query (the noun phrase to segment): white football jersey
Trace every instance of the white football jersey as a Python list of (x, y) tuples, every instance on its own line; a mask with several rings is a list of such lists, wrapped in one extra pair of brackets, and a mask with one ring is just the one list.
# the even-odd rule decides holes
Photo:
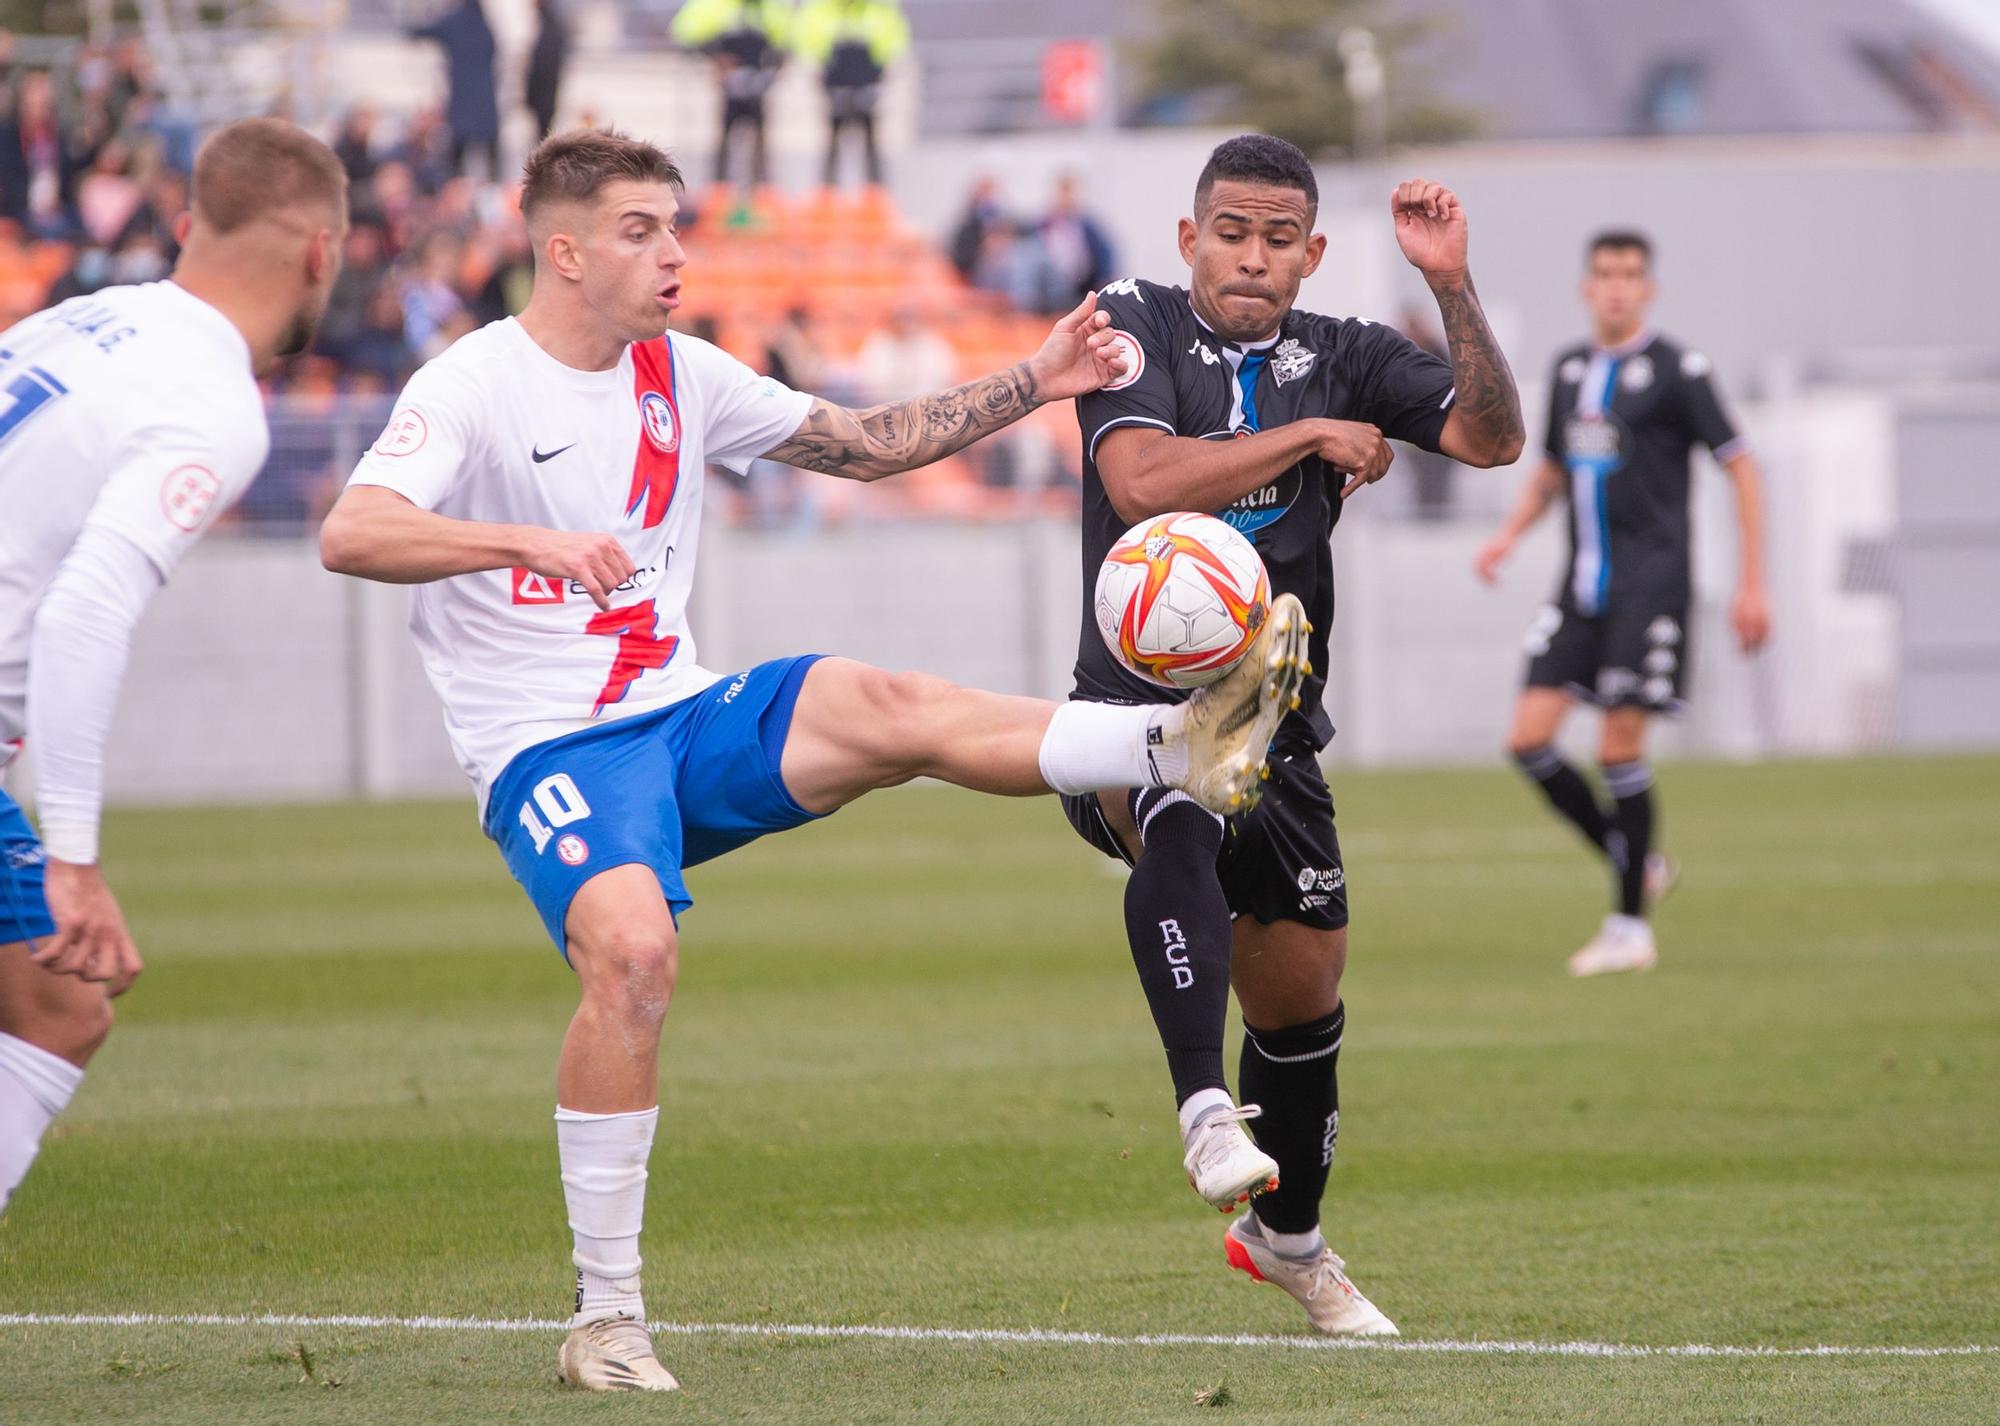
[(204, 530), (239, 498), (263, 465), (268, 449), (268, 428), (247, 345), (238, 330), (217, 310), (168, 280), (78, 296), (0, 332), (0, 765), (25, 735), (28, 661), (36, 610), (85, 525), (107, 528), (134, 545), (167, 577)]
[(349, 483), (385, 486), (425, 509), (456, 519), (615, 535), (638, 568), (601, 612), (579, 582), (546, 579), (521, 567), (460, 575), (416, 587), (410, 624), (459, 760), (484, 799), (509, 760), (528, 747), (606, 720), (640, 715), (695, 695), (717, 678), (699, 665), (686, 613), (693, 583), (706, 462), (742, 469), (797, 430), (813, 399), (758, 374), (711, 344), (678, 333), (629, 347), (612, 370), (584, 371), (557, 362), (511, 317), (467, 335), (411, 377), (382, 436), (360, 462)]

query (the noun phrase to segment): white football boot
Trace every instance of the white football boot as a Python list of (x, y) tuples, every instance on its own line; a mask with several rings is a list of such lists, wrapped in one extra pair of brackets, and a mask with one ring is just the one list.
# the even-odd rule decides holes
[(1582, 977), (1621, 972), (1643, 972), (1653, 968), (1659, 961), (1650, 924), (1638, 918), (1614, 914), (1607, 917), (1598, 934), (1585, 946), (1568, 958), (1567, 967), (1570, 976)]
[(1176, 785), (1210, 810), (1225, 816), (1247, 811), (1258, 799), (1261, 779), (1268, 775), (1267, 750), (1283, 716), (1299, 704), (1299, 688), (1312, 671), (1306, 655), (1311, 628), (1298, 597), (1287, 593), (1276, 596), (1254, 642), (1236, 666), (1216, 682), (1194, 690), (1184, 705), (1185, 715), (1176, 734), (1187, 751), (1188, 774)]
[(1211, 1111), (1187, 1132), (1184, 1164), (1190, 1184), (1207, 1203), (1224, 1213), (1231, 1213), (1254, 1194), (1274, 1190), (1279, 1184), (1279, 1165), (1258, 1147), (1243, 1128), (1243, 1122), (1262, 1114), (1259, 1105), (1246, 1105)]
[(564, 1383), (590, 1391), (678, 1391), (679, 1381), (658, 1362), (646, 1324), (629, 1316), (598, 1320), (570, 1330), (559, 1351), (559, 1376)]
[(1643, 884), (1643, 892), (1648, 909), (1657, 904), (1675, 888), (1679, 881), (1680, 869), (1678, 861), (1664, 852), (1649, 852), (1645, 860)]
[(1328, 1335), (1367, 1337), (1400, 1336), (1399, 1329), (1355, 1287), (1344, 1271), (1344, 1261), (1323, 1245), (1317, 1255), (1299, 1260), (1281, 1256), (1270, 1247), (1253, 1213), (1231, 1224), (1224, 1237), (1228, 1264), (1256, 1280), (1280, 1286), (1300, 1303), (1315, 1330)]

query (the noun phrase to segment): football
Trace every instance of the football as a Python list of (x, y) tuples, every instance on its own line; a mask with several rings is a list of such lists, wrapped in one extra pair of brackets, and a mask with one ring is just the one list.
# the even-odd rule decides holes
[(1200, 513), (1179, 512), (1162, 515), (1133, 526), (1112, 546), (1098, 573), (1094, 603), (1097, 624), (1108, 646), (1127, 668), (1150, 682), (1167, 687), (1194, 688), (1219, 679), (1240, 660), (1266, 618), (1271, 598), (1267, 571), (1247, 538), (1218, 518)]

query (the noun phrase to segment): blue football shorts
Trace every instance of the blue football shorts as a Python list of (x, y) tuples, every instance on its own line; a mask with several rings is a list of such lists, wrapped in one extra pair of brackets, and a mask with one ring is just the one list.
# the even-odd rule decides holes
[(44, 897), (45, 852), (40, 840), (21, 808), (4, 791), (0, 791), (0, 945), (53, 936), (56, 930)]
[(653, 870), (676, 919), (693, 904), (682, 871), (767, 835), (815, 820), (789, 793), (780, 776), (781, 757), (802, 683), (819, 654), (769, 661), (668, 707), (537, 744), (517, 755), (504, 769), (489, 798), (485, 830), (498, 844), (510, 870), (532, 900), (554, 945), (567, 957), (565, 923), (570, 903), (586, 881), (619, 865), (642, 864)]

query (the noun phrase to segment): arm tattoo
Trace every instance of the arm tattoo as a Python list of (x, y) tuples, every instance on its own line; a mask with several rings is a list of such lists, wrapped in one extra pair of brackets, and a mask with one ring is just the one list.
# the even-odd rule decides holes
[(1496, 451), (1524, 440), (1524, 426), (1518, 395), (1509, 366), (1493, 335), (1468, 275), (1462, 283), (1437, 289), (1436, 295), (1445, 327), (1456, 384), (1458, 409), (1474, 437)]
[(767, 458), (810, 470), (853, 479), (870, 480), (931, 464), (1022, 418), (1043, 403), (1026, 363), (1003, 372), (928, 396), (856, 411), (816, 400), (798, 430), (767, 453)]

